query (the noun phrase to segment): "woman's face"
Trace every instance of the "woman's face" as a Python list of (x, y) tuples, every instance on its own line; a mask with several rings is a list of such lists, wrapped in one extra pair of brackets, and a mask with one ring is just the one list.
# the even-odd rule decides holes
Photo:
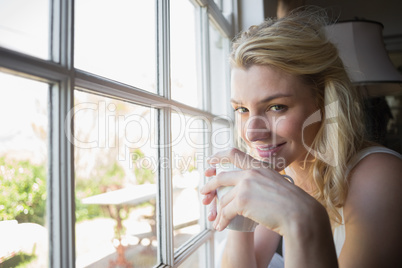
[(251, 149), (251, 154), (263, 161), (271, 163), (276, 170), (281, 170), (290, 165), (304, 160), (307, 152), (306, 146), (310, 146), (319, 128), (319, 124), (313, 124), (303, 128), (303, 124), (309, 116), (318, 110), (311, 88), (304, 83), (297, 77), (271, 67), (254, 65), (247, 69), (233, 67), (231, 77), (232, 95), (231, 103), (235, 111), (237, 125), (242, 138)]

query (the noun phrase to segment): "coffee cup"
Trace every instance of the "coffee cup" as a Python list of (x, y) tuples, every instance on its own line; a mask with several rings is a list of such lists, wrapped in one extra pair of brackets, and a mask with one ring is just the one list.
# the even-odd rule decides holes
[[(259, 224), (254, 221), (246, 217), (240, 215), (236, 215), (230, 222), (228, 226), (227, 227), (228, 229), (233, 230), (244, 232), (254, 232), (256, 227)], [(242, 169), (238, 168), (231, 163), (220, 163), (216, 165), (216, 175), (217, 175), (222, 172), (234, 171), (238, 171)], [(232, 186), (222, 186), (217, 189), (217, 195), (219, 201), (227, 192), (228, 192), (234, 187)]]

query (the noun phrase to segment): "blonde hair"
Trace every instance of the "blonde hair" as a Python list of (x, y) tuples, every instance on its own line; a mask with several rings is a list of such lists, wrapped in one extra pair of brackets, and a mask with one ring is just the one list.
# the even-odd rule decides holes
[(365, 146), (364, 138), (365, 134), (360, 94), (352, 85), (339, 56), (337, 49), (328, 39), (325, 34), (324, 26), (328, 24), (328, 18), (323, 10), (314, 8), (306, 8), (296, 11), (280, 19), (268, 19), (258, 26), (253, 26), (235, 38), (230, 59), (232, 67), (248, 69), (251, 65), (271, 66), (301, 78), (306, 84), (310, 85), (320, 110), (321, 126), (314, 140), (309, 153), (316, 156), (309, 171), (315, 190), (311, 193), (327, 210), (331, 220), (339, 223), (342, 219), (336, 208), (343, 206), (347, 195), (348, 187), (348, 181), (346, 176), (347, 164), (356, 153)]

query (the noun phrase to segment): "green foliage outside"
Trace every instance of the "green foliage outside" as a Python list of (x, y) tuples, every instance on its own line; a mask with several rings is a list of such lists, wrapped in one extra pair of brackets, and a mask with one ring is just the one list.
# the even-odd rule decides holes
[(12, 258), (8, 259), (1, 263), (0, 264), (0, 268), (22, 268), (29, 267), (30, 262), (36, 258), (36, 256), (34, 253), (30, 254), (20, 252), (13, 256)]
[(47, 186), (47, 177), (46, 179), (47, 171), (44, 165), (36, 165), (31, 163), (27, 160), (19, 161), (6, 159), (4, 156), (0, 158), (0, 221), (9, 220), (17, 220), (19, 223), (28, 222), (36, 223), (44, 226), (45, 220), (46, 202), (47, 194), (46, 190)]
[[(9, 220), (16, 220), (20, 223), (36, 223), (43, 226), (45, 223), (47, 190), (47, 171), (44, 165), (39, 165), (33, 164), (26, 160), (19, 161), (15, 160), (10, 160), (3, 156), (0, 159), (0, 221)], [(0, 268), (15, 267), (22, 268), (27, 266), (36, 257), (35, 248), (32, 253), (19, 252), (14, 256), (0, 263)]]
[[(9, 220), (16, 220), (20, 223), (28, 222), (40, 224), (44, 227), (46, 218), (47, 180), (47, 169), (45, 164), (35, 164), (31, 163), (27, 160), (10, 160), (3, 156), (0, 159), (0, 221)], [(116, 162), (108, 167), (99, 168), (99, 177), (88, 179), (76, 179), (76, 222), (101, 216), (105, 216), (99, 205), (83, 205), (80, 200), (84, 197), (95, 195), (106, 191), (108, 186), (114, 186), (118, 188), (123, 184), (124, 175), (124, 171)]]
[[(46, 214), (47, 184), (47, 168), (45, 164), (34, 164), (27, 160), (12, 160), (2, 156), (0, 159), (0, 221), (9, 220), (16, 220), (20, 223), (27, 222), (36, 223), (44, 226)], [(81, 203), (81, 198), (92, 196), (107, 191), (109, 187), (114, 188), (121, 188), (123, 184), (125, 175), (124, 171), (120, 165), (116, 162), (109, 166), (99, 167), (97, 177), (84, 179), (76, 178), (76, 195), (76, 222), (101, 216), (106, 216), (99, 205), (86, 205)], [(134, 153), (138, 156), (133, 161), (134, 171), (138, 184), (150, 183), (154, 183), (155, 174), (151, 168), (141, 167), (141, 161), (146, 155), (138, 148)]]

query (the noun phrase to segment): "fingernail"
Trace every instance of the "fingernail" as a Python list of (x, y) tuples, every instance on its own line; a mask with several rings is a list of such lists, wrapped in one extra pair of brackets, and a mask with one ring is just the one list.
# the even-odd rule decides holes
[(216, 228), (217, 231), (222, 231), (220, 230), (220, 226), (219, 224)]
[(208, 217), (208, 218), (211, 217), (215, 216), (216, 212), (215, 214), (215, 211), (211, 210), (210, 212), (209, 210)]

